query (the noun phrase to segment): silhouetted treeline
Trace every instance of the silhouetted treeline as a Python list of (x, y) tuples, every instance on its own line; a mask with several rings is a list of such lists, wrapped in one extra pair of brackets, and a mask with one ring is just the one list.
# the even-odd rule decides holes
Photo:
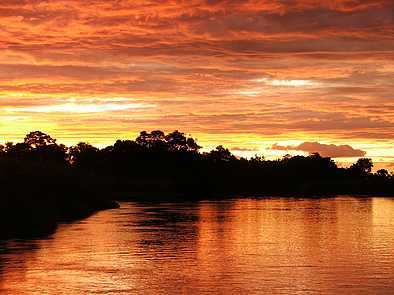
[[(194, 139), (178, 131), (166, 134), (160, 130), (149, 132), (144, 131), (134, 140), (118, 140), (113, 145), (99, 149), (87, 143), (81, 143), (71, 147), (64, 146), (48, 135), (38, 131), (28, 134), (23, 142), (15, 144), (8, 143), (0, 147), (0, 182), (3, 194), (1, 208), (3, 212), (19, 212), (21, 220), (30, 220), (33, 224), (43, 222), (47, 219), (63, 220), (85, 215), (95, 210), (113, 206), (108, 200), (109, 196), (118, 199), (133, 198), (137, 197), (149, 200), (154, 200), (166, 197), (185, 199), (216, 196), (239, 195), (289, 195), (306, 196), (336, 194), (394, 194), (394, 177), (383, 169), (372, 174), (372, 161), (366, 158), (360, 159), (349, 168), (339, 168), (331, 158), (323, 157), (316, 153), (309, 156), (286, 156), (277, 160), (265, 160), (262, 156), (249, 159), (235, 157), (229, 150), (221, 145), (209, 152), (200, 152), (201, 148)], [(7, 232), (7, 221), (14, 219), (6, 214), (2, 215), (3, 232)]]
[(164, 195), (188, 198), (195, 196), (227, 195), (228, 194), (255, 195), (284, 194), (288, 195), (337, 194), (394, 194), (393, 176), (383, 169), (371, 174), (373, 164), (371, 160), (366, 158), (360, 159), (349, 168), (338, 168), (332, 159), (323, 157), (316, 153), (306, 157), (302, 156), (291, 157), (287, 156), (277, 160), (266, 160), (262, 157), (256, 157), (249, 159), (235, 157), (229, 150), (221, 146), (207, 153), (198, 152), (201, 148), (193, 138), (188, 137), (183, 133), (176, 131), (166, 134), (160, 130), (149, 132), (144, 131), (134, 140), (117, 140), (114, 145), (102, 149), (98, 149), (86, 143), (81, 143), (74, 147), (69, 148), (65, 154), (71, 166), (81, 174), (98, 177), (107, 185), (109, 190), (113, 192), (119, 192), (118, 197), (138, 195), (156, 198)]
[[(37, 177), (42, 180), (51, 178), (51, 184), (57, 187), (56, 182), (62, 179), (70, 178), (68, 188), (70, 189), (76, 184), (98, 191), (142, 193), (176, 193), (189, 195), (225, 193), (244, 194), (271, 194), (360, 193), (392, 193), (393, 185), (393, 176), (383, 169), (371, 174), (373, 164), (370, 159), (360, 159), (349, 168), (338, 168), (332, 159), (323, 157), (316, 153), (309, 156), (286, 156), (277, 160), (265, 160), (262, 156), (249, 159), (235, 157), (229, 150), (221, 146), (207, 153), (199, 152), (201, 148), (194, 139), (178, 131), (166, 134), (160, 130), (149, 132), (144, 131), (134, 140), (117, 140), (115, 144), (99, 150), (88, 143), (80, 143), (69, 148), (56, 142), (56, 140), (45, 134), (38, 131), (28, 134), (23, 143), (7, 143), (4, 147), (0, 146), (0, 160), (7, 162), (14, 162), (25, 169), (39, 165), (46, 168), (34, 168), (35, 172), (27, 172), (23, 179), (27, 180), (35, 177), (39, 171), (49, 175)], [(65, 174), (55, 178), (56, 173)]]

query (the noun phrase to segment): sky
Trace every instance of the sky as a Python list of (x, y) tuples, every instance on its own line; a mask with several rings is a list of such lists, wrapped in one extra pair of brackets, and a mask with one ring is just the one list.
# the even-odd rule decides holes
[(356, 161), (360, 157), (371, 157), (377, 166), (394, 170), (394, 2), (390, 0), (281, 0), (188, 1), (76, 0), (1, 0), (0, 6), (0, 142), (22, 140), (27, 132), (38, 130), (48, 133), (63, 143), (72, 144), (83, 141), (100, 146), (112, 144), (116, 139), (134, 139), (139, 131), (160, 129), (169, 132), (177, 129), (193, 136), (207, 150), (222, 144), (239, 156), (263, 155), (269, 158), (277, 158), (287, 154), (306, 154), (317, 151), (326, 156), (332, 156), (340, 165)]

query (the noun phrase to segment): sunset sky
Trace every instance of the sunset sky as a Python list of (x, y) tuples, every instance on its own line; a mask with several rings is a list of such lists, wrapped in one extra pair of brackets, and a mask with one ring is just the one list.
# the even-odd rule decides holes
[(101, 146), (111, 144), (117, 139), (135, 138), (139, 131), (161, 129), (168, 132), (177, 129), (193, 136), (207, 150), (221, 143), (238, 155), (250, 156), (256, 154), (274, 158), (288, 154), (306, 154), (315, 150), (332, 157), (339, 163), (353, 162), (361, 156), (371, 157), (378, 166), (394, 170), (394, 0), (320, 0), (222, 1), (207, 0), (203, 1), (61, 0), (0, 0), (0, 141), (20, 141), (28, 131), (39, 130), (48, 133), (63, 143), (70, 144), (85, 141)]

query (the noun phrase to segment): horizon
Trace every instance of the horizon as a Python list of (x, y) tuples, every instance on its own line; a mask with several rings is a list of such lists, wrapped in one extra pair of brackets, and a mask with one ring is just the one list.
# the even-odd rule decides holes
[(0, 83), (0, 142), (19, 141), (31, 130), (41, 130), (69, 146), (83, 140), (99, 147), (112, 144), (116, 139), (135, 139), (139, 131), (160, 129), (167, 132), (177, 129), (193, 136), (207, 151), (222, 144), (238, 156), (249, 157), (259, 154), (269, 159), (279, 158), (286, 154), (299, 155), (322, 151), (344, 165), (352, 164), (360, 157), (371, 158), (378, 169), (394, 170), (394, 82), (393, 2), (389, 0), (371, 1), (259, 1), (234, 1), (146, 2), (118, 1), (114, 3), (102, 0), (82, 1), (24, 1), (19, 3), (7, 0), (0, 3), (0, 15), (4, 24), (1, 36)]

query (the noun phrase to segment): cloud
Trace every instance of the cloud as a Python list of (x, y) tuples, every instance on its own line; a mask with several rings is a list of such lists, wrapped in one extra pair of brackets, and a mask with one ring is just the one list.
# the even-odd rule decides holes
[(259, 148), (255, 147), (239, 147), (235, 146), (237, 147), (231, 147), (230, 149), (231, 151), (244, 152), (255, 152), (259, 151)]
[(52, 105), (38, 106), (24, 107), (14, 108), (3, 108), (7, 112), (16, 112), (39, 113), (95, 113), (127, 110), (133, 109), (150, 108), (155, 107), (154, 105), (139, 103), (117, 104), (113, 103), (97, 104), (84, 104), (68, 103), (63, 104)]
[(296, 146), (294, 145), (284, 146), (277, 144), (272, 145), (271, 149), (274, 150), (288, 151), (291, 150), (301, 151), (310, 153), (314, 153), (316, 152), (325, 157), (339, 158), (342, 157), (361, 157), (365, 156), (366, 152), (359, 149), (355, 149), (349, 145), (322, 144), (317, 142), (304, 142)]
[(256, 82), (263, 82), (269, 85), (276, 86), (280, 86), (299, 87), (312, 86), (319, 85), (316, 82), (307, 80), (279, 80), (275, 79), (271, 80), (266, 78), (260, 78), (262, 79), (257, 79)]

